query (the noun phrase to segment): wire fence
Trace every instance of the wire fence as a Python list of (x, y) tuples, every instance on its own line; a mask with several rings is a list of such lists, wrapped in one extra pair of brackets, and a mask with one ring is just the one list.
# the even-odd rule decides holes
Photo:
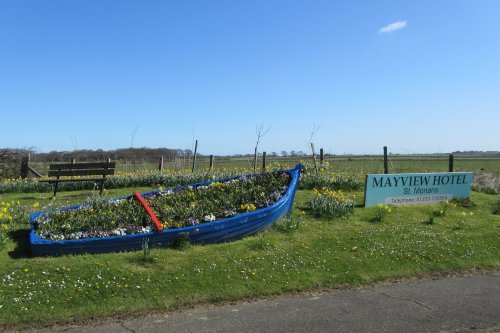
[[(449, 154), (434, 154), (430, 155), (388, 155), (388, 173), (437, 172), (447, 172), (449, 167)], [(384, 173), (384, 155), (366, 155), (360, 156), (348, 155), (324, 156), (324, 160), (333, 171), (367, 174), (372, 173)], [(116, 173), (152, 172), (160, 170), (167, 171), (188, 171), (193, 170), (193, 159), (188, 157), (182, 158), (163, 159), (163, 164), (159, 156), (157, 162), (145, 161), (117, 161)], [(465, 155), (463, 156), (454, 156), (454, 171), (490, 172), (500, 175), (500, 156), (478, 155)], [(212, 161), (212, 169), (253, 169), (253, 156), (246, 157), (214, 157)], [(266, 168), (278, 165), (282, 167), (292, 167), (301, 162), (309, 162), (314, 163), (313, 156), (291, 156), (287, 157), (275, 156), (266, 156)], [(209, 170), (211, 158), (207, 156), (197, 156), (194, 171)], [(50, 162), (31, 162), (30, 166), (46, 176)], [(261, 169), (263, 165), (263, 159), (260, 155), (257, 162), (257, 169)]]

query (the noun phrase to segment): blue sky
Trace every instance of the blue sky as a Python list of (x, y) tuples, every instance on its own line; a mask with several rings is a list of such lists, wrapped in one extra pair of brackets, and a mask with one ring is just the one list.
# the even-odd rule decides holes
[(500, 150), (500, 1), (332, 1), (216, 1), (44, 1), (0, 0), (0, 147), (36, 147), (39, 151), (139, 147), (192, 148), (194, 138), (199, 140), (199, 152), (203, 154), (252, 153), (259, 124), (271, 130), (262, 138), (259, 151), (306, 150), (313, 126), (319, 127), (312, 141), (330, 153), (381, 153), (384, 144), (393, 153), (443, 153), (459, 150)]

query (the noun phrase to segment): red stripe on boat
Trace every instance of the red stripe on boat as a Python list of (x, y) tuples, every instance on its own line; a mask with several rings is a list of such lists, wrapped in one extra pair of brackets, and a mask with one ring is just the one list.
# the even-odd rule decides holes
[(146, 211), (153, 221), (156, 231), (160, 232), (164, 229), (162, 225), (143, 197), (141, 195), (139, 192), (134, 192), (134, 197), (139, 201)]

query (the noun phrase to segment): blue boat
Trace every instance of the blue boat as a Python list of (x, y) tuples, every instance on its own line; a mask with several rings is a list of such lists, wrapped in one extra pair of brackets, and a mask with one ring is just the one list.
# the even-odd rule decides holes
[[(36, 256), (89, 253), (100, 253), (137, 250), (142, 248), (144, 240), (147, 239), (149, 247), (164, 247), (172, 244), (181, 237), (186, 238), (193, 244), (205, 244), (225, 242), (239, 239), (259, 232), (265, 229), (282, 217), (290, 213), (292, 208), (302, 166), (300, 163), (294, 169), (278, 171), (286, 172), (291, 176), (291, 180), (285, 193), (275, 202), (270, 206), (250, 212), (240, 214), (227, 218), (201, 224), (174, 229), (165, 229), (159, 232), (155, 231), (128, 235), (54, 241), (40, 237), (36, 232), (36, 222), (38, 218), (48, 212), (38, 212), (30, 215), (31, 230), (30, 235), (30, 243), (32, 254)], [(207, 185), (213, 182), (204, 182), (196, 184), (188, 185), (194, 187)], [(66, 207), (61, 209), (76, 209), (82, 205)], [(153, 195), (159, 191), (143, 193), (144, 196)], [(217, 182), (224, 182), (232, 179), (224, 179)], [(131, 196), (123, 198), (131, 198)]]

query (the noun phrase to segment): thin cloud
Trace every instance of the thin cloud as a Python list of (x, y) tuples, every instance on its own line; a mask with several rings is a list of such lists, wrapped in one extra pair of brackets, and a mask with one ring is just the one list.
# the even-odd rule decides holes
[(381, 34), (390, 33), (404, 28), (407, 26), (407, 22), (404, 20), (400, 21), (398, 21), (387, 25), (379, 29), (379, 34)]

